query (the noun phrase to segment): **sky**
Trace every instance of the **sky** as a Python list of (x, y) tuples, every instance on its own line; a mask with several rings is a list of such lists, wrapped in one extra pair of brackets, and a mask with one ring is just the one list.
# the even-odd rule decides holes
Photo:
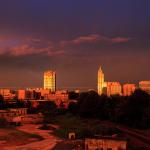
[(57, 85), (58, 89), (67, 88), (96, 88), (97, 82), (97, 72), (100, 65), (105, 73), (105, 81), (118, 81), (122, 83), (137, 83), (142, 80), (150, 80), (150, 71), (149, 67), (150, 63), (150, 4), (149, 0), (95, 0), (12, 0), (0, 0), (0, 87), (43, 87), (43, 72), (46, 70), (55, 70), (57, 74)]

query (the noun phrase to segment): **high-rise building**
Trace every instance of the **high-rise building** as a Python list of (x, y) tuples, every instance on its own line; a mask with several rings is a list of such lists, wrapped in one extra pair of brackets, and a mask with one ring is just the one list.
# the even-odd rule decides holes
[(51, 71), (45, 71), (44, 74), (44, 89), (47, 89), (51, 91), (51, 92), (55, 92), (56, 90), (56, 72), (49, 70)]
[(140, 81), (139, 84), (139, 88), (144, 91), (148, 93), (149, 95), (150, 93), (150, 81)]
[(134, 92), (136, 88), (135, 84), (124, 84), (123, 87), (123, 96), (130, 96), (133, 92), (134, 94)]
[(98, 93), (100, 96), (103, 92), (103, 89), (105, 86), (104, 78), (104, 74), (101, 68), (101, 66), (98, 71)]
[(122, 91), (121, 84), (118, 82), (107, 82), (107, 94), (108, 96), (115, 95), (122, 95)]

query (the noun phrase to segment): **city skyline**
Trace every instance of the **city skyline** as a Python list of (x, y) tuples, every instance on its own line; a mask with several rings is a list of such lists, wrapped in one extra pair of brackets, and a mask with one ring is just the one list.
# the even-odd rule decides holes
[[(56, 100), (57, 103), (58, 104), (60, 104), (59, 101), (60, 103), (59, 99), (61, 99), (65, 100), (69, 98), (69, 93), (73, 93), (76, 95), (81, 94), (82, 96), (82, 92), (83, 92), (87, 93), (92, 91), (93, 92), (97, 93), (99, 96), (106, 95), (109, 97), (115, 95), (127, 97), (131, 96), (138, 91), (144, 91), (148, 94), (150, 94), (150, 81), (139, 81), (139, 83), (137, 87), (134, 83), (126, 83), (122, 85), (117, 81), (109, 81), (105, 80), (105, 74), (103, 71), (102, 67), (101, 66), (98, 68), (97, 79), (97, 89), (92, 89), (90, 88), (85, 90), (85, 88), (75, 87), (72, 89), (67, 88), (63, 89), (59, 88), (61, 87), (56, 87), (57, 80), (56, 78), (57, 74), (56, 71), (50, 70), (48, 70), (44, 71), (43, 76), (43, 87), (33, 88), (30, 87), (26, 88), (10, 89), (12, 88), (0, 88), (0, 95), (6, 100), (12, 100), (16, 97), (20, 100), (26, 100), (24, 99), (33, 100)], [(59, 100), (57, 102), (56, 98), (57, 99)]]
[(150, 71), (149, 67), (150, 63), (150, 0), (56, 0), (0, 0), (0, 145), (1, 149), (20, 150), (18, 149), (51, 150), (59, 149), (66, 150), (134, 150), (149, 150), (150, 146), (150, 107)]
[(0, 87), (2, 90), (2, 88), (17, 89), (23, 89), (38, 88), (42, 88), (46, 90), (51, 90), (51, 92), (55, 92), (57, 90), (64, 90), (62, 89), (69, 90), (73, 90), (80, 89), (82, 91), (92, 90), (96, 90), (98, 93), (100, 95), (104, 93), (109, 95), (106, 91), (107, 86), (112, 85), (110, 84), (114, 85), (121, 84), (118, 86), (130, 85), (128, 86), (133, 86), (134, 83), (136, 89), (140, 87), (140, 83), (144, 83), (145, 84), (150, 82), (149, 80), (144, 80), (138, 81), (138, 83), (131, 82), (127, 82), (121, 83), (121, 82), (117, 80), (113, 81), (108, 81), (106, 77), (105, 79), (105, 74), (102, 68), (104, 68), (100, 65), (97, 71), (98, 71), (96, 78), (96, 86), (94, 87), (86, 86), (78, 86), (62, 87), (58, 86), (59, 84), (59, 79), (58, 77), (56, 81), (56, 75), (59, 76), (57, 72), (53, 70), (48, 70), (44, 71), (41, 77), (42, 81), (42, 85), (38, 86), (39, 87), (32, 86), (28, 86), (24, 87), (23, 86), (13, 87), (10, 86), (6, 87)]
[(148, 68), (148, 64), (150, 64), (150, 31), (149, 27), (150, 23), (150, 12), (149, 8), (150, 2), (137, 0), (136, 3), (129, 0), (123, 1), (108, 2), (104, 0), (100, 1), (93, 1), (87, 0), (86, 2), (78, 0), (74, 1), (65, 0), (62, 2), (54, 1), (56, 2), (37, 0), (23, 1), (15, 0), (10, 2), (6, 1), (1, 2), (0, 9), (1, 10), (0, 17), (0, 68), (1, 72), (0, 77), (0, 87), (32, 87), (40, 87), (43, 82), (41, 77), (44, 71), (49, 69), (56, 70), (58, 74), (58, 87), (96, 87), (97, 85), (96, 73), (100, 63), (103, 66), (105, 74), (107, 74), (106, 79), (109, 81), (118, 81), (123, 83), (130, 82), (137, 83), (142, 80), (149, 80), (150, 71)]

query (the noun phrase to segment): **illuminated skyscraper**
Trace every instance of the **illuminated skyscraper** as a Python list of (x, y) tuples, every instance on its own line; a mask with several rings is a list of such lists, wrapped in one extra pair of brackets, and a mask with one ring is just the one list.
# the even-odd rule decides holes
[(101, 68), (101, 66), (98, 71), (98, 93), (100, 96), (103, 92), (103, 89), (105, 86), (104, 78), (104, 74)]
[(45, 72), (44, 73), (44, 89), (47, 89), (52, 91), (50, 92), (55, 92), (56, 90), (56, 72), (50, 70)]

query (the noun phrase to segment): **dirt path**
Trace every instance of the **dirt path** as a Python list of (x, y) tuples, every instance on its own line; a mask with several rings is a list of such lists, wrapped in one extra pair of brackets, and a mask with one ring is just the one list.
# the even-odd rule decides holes
[(19, 146), (17, 146), (6, 147), (2, 150), (11, 150), (9, 149), (14, 150), (51, 150), (57, 143), (61, 141), (61, 140), (54, 136), (49, 133), (53, 131), (49, 130), (42, 130), (38, 129), (40, 125), (28, 124), (26, 124), (22, 126), (17, 128), (17, 129), (25, 132), (30, 133), (36, 134), (41, 136), (45, 139), (41, 141), (32, 142), (28, 144)]

